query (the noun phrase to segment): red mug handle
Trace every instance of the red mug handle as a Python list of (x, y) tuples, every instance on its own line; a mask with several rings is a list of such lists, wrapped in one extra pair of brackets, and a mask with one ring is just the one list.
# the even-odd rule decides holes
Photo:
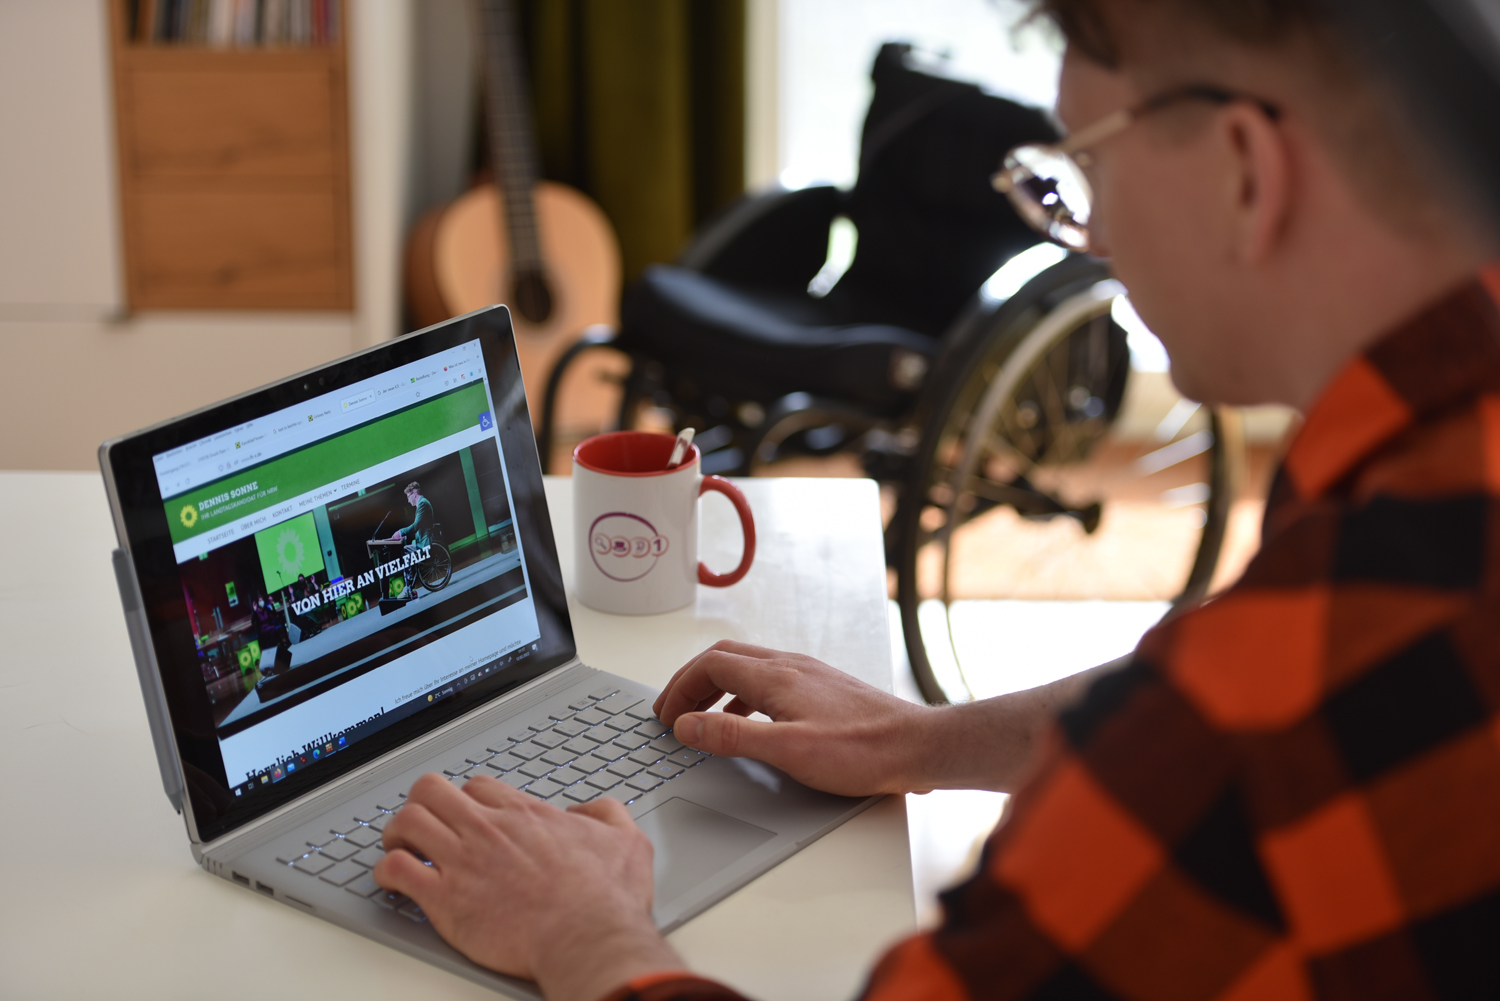
[(698, 565), (698, 579), (701, 584), (717, 587), (727, 587), (740, 581), (747, 573), (755, 556), (756, 542), (755, 526), (749, 503), (741, 491), (727, 480), (718, 476), (710, 475), (704, 477), (700, 487), (699, 496), (708, 491), (717, 491), (723, 494), (732, 502), (739, 516), (744, 537), (743, 554), (739, 566), (729, 573), (721, 575), (713, 573), (700, 561)]

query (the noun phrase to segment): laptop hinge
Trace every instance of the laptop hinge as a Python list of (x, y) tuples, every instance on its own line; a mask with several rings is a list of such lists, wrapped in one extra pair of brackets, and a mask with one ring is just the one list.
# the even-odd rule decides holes
[(124, 549), (114, 549), (112, 559), (115, 576), (124, 611), (131, 649), (135, 662), (165, 793), (178, 814), (182, 814), (184, 785), (180, 763), (177, 758), (168, 711), (149, 634), (149, 627), (130, 555)]

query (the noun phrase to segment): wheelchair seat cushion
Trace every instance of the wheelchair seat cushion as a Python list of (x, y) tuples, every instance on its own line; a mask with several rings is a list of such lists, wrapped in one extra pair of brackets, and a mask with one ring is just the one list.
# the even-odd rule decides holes
[(774, 293), (762, 288), (747, 288), (676, 266), (648, 266), (640, 281), (626, 291), (622, 305), (621, 348), (668, 361), (675, 371), (702, 374), (721, 395), (766, 401), (794, 392), (806, 392), (886, 413), (910, 404), (914, 390), (901, 384), (898, 370), (902, 352), (913, 352), (930, 359), (938, 350), (937, 340), (898, 326), (853, 320), (838, 315), (836, 304), (798, 293)]

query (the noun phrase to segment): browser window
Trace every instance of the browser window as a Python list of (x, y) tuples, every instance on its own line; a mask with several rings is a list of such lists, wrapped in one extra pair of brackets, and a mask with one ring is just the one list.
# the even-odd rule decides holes
[(494, 403), (477, 340), (153, 457), (204, 686), (229, 784), (237, 796), (250, 795), (534, 653), (541, 635), (516, 527), (510, 481), (496, 432)]

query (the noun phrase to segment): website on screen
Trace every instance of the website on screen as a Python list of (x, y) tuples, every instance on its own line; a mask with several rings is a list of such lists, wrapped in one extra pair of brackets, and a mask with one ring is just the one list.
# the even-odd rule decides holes
[(195, 647), (229, 783), (240, 797), (280, 781), (365, 737), (535, 653), (541, 636), (514, 520), (510, 482), (496, 433), (493, 402), (477, 340), (154, 457)]

